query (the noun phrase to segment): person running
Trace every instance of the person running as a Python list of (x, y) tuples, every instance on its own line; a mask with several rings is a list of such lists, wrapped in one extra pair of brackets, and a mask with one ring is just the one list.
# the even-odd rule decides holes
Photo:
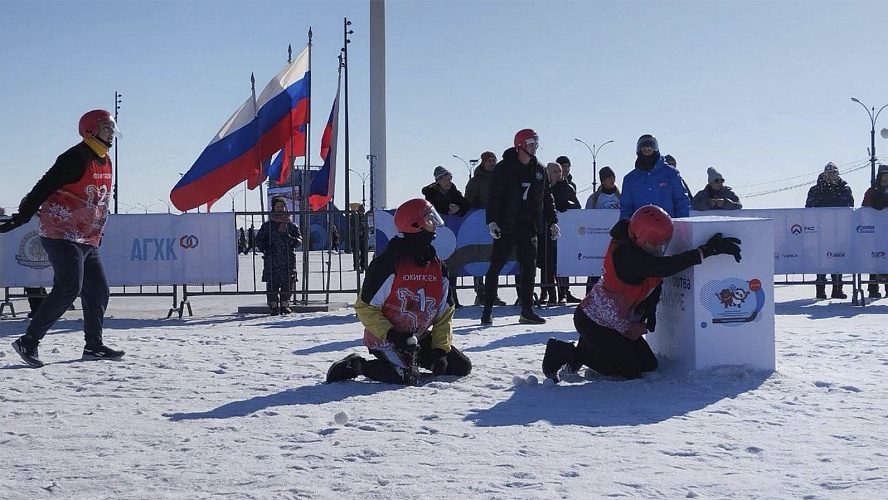
[(349, 380), (361, 375), (373, 380), (394, 384), (417, 385), (420, 366), (437, 375), (465, 376), (471, 372), (471, 361), (452, 344), (452, 322), (454, 309), (448, 297), (449, 286), (446, 266), (437, 256), (433, 244), (437, 227), (443, 226), (443, 220), (431, 204), (423, 199), (412, 199), (401, 205), (395, 212), (394, 223), (399, 234), (389, 242), (385, 250), (371, 261), (355, 306), (356, 313), (364, 327), (363, 342), (375, 359), (368, 360), (354, 353), (332, 364), (327, 373), (327, 383)]
[(654, 331), (656, 326), (656, 310), (659, 300), (663, 278), (702, 263), (704, 259), (715, 255), (730, 254), (739, 263), (741, 259), (740, 240), (717, 233), (700, 247), (670, 256), (663, 256), (673, 234), (673, 221), (661, 207), (647, 205), (637, 210), (629, 220), (620, 220), (610, 231), (612, 239), (606, 252), (602, 277), (575, 310), (574, 323), (580, 337), (577, 344), (550, 338), (547, 343), (542, 365), (543, 373), (557, 383), (559, 379), (558, 373), (562, 366), (575, 373), (583, 364), (605, 376), (616, 375), (631, 379), (658, 368), (658, 360), (643, 337), (645, 333)]
[(49, 257), (54, 273), (52, 289), (36, 311), (23, 336), (13, 342), (13, 348), (29, 366), (39, 368), (44, 364), (39, 355), (38, 346), (48, 331), (80, 295), (83, 309), (85, 344), (82, 354), (83, 359), (117, 359), (125, 355), (124, 351), (110, 348), (103, 343), (103, 322), (110, 295), (109, 288), (98, 250), (109, 212), (108, 207), (112, 184), (112, 164), (107, 154), (119, 132), (114, 119), (107, 110), (92, 110), (83, 115), (79, 122), (79, 133), (83, 140), (60, 155), (54, 164), (22, 201), (16, 214), (8, 221), (0, 225), (0, 233), (8, 232), (28, 222), (39, 211), (40, 240)]

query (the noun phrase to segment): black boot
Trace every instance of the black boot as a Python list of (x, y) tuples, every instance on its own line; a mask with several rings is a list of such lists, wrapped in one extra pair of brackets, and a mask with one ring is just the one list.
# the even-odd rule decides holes
[(492, 309), (488, 306), (484, 306), (480, 320), (482, 325), (492, 325)]
[(826, 299), (827, 297), (825, 291), (825, 285), (820, 284), (816, 284), (816, 298), (819, 299)]
[(836, 299), (846, 299), (849, 297), (843, 292), (841, 287), (833, 286), (832, 292), (831, 294), (831, 298)]
[(546, 320), (537, 315), (532, 309), (527, 309), (522, 311), (519, 317), (519, 323), (526, 324), (545, 324)]
[(279, 306), (278, 302), (269, 302), (268, 305), (269, 309), (269, 313), (271, 316), (275, 316), (279, 314)]
[(364, 360), (361, 356), (353, 353), (341, 360), (333, 363), (328, 370), (326, 377), (326, 382), (329, 383), (348, 380), (356, 378), (361, 372), (362, 364)]
[(554, 338), (550, 338), (547, 343), (542, 365), (543, 374), (557, 383), (559, 380), (558, 373), (561, 368), (566, 365), (570, 365), (573, 357), (575, 347), (573, 343), (561, 341)]
[(883, 297), (879, 290), (879, 285), (876, 283), (868, 285), (868, 298), (873, 299), (879, 299)]

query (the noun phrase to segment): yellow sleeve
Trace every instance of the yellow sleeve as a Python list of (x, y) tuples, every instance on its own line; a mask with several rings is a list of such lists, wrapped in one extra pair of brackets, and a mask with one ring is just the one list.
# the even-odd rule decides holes
[(359, 296), (354, 306), (357, 315), (366, 329), (375, 336), (380, 339), (385, 339), (388, 332), (393, 326), (382, 313), (382, 307), (368, 304), (363, 301)]
[(431, 335), (431, 349), (441, 349), (448, 353), (451, 349), (452, 335), (453, 330), (452, 325), (454, 310), (454, 306), (448, 306), (444, 312), (436, 317), (432, 324)]

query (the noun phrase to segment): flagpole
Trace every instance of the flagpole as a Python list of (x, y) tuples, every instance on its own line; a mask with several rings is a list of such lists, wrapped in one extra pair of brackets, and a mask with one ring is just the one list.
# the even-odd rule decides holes
[[(251, 84), (252, 100), (254, 112), (254, 119), (257, 115), (256, 102), (255, 81), (255, 78), (253, 73), (251, 71)], [(262, 214), (261, 219), (264, 224), (265, 220), (264, 196), (263, 182), (259, 182), (260, 196), (260, 207)], [(261, 173), (262, 166), (261, 162), (261, 158), (257, 158), (258, 165)], [(256, 129), (257, 140), (258, 142), (258, 128)], [(258, 127), (258, 124), (253, 126)]]
[(349, 159), (349, 127), (348, 72), (348, 45), (352, 41), (347, 37), (354, 32), (348, 28), (352, 23), (344, 17), (344, 41), (342, 50), (343, 56), (341, 63), (341, 71), (344, 67), (345, 106), (344, 115), (345, 158), (344, 161), (345, 183), (345, 209), (347, 215), (350, 206)]
[(308, 91), (309, 99), (309, 104), (307, 112), (307, 118), (305, 140), (305, 150), (303, 174), (301, 179), (300, 200), (301, 223), (303, 239), (303, 269), (302, 294), (303, 304), (307, 305), (308, 301), (309, 264), (310, 250), (310, 236), (308, 211), (308, 180), (310, 173), (310, 146), (311, 114), (312, 94), (311, 89), (312, 85), (311, 64), (312, 40), (312, 30), (310, 26), (308, 33), (308, 61), (309, 87)]

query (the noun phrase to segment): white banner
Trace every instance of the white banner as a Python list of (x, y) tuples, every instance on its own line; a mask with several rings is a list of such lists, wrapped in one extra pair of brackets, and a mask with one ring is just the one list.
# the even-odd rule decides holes
[[(109, 217), (99, 251), (110, 286), (195, 284), (212, 283), (235, 283), (237, 275), (237, 255), (234, 213), (211, 213), (207, 214), (118, 214)], [(30, 223), (0, 237), (0, 261), (2, 265), (0, 276), (0, 287), (35, 286), (52, 286), (53, 268), (40, 242), (36, 218)]]
[(609, 232), (619, 218), (619, 210), (595, 209), (577, 209), (558, 214), (558, 223), (562, 236), (557, 242), (557, 257), (556, 268), (559, 276), (600, 276), (602, 271), (604, 256), (610, 241)]

